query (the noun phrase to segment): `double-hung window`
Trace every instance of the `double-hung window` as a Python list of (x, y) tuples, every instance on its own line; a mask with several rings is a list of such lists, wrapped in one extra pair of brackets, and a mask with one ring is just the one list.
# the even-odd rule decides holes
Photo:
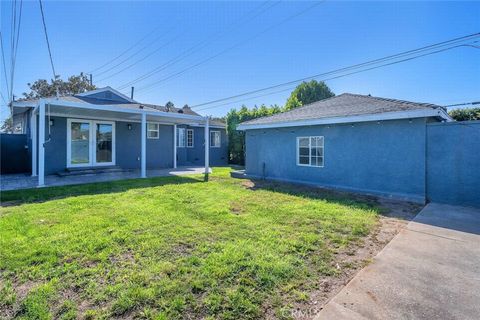
[(147, 138), (150, 139), (159, 139), (159, 124), (157, 123), (147, 123)]
[(221, 140), (220, 131), (211, 131), (210, 134), (210, 146), (213, 147), (219, 148), (221, 144)]
[(177, 131), (178, 131), (178, 135), (177, 146), (180, 147), (185, 147), (186, 133), (186, 129), (184, 128), (178, 128)]
[(187, 129), (186, 132), (186, 147), (190, 148), (194, 147), (194, 130), (192, 129)]
[(324, 136), (311, 136), (309, 137), (297, 137), (297, 165), (301, 166), (324, 167)]

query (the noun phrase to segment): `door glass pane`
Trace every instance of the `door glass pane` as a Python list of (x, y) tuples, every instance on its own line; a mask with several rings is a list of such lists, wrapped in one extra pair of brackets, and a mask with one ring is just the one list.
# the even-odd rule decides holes
[(71, 124), (71, 164), (82, 164), (90, 162), (89, 153), (89, 133), (90, 127), (89, 123), (73, 122)]
[(105, 162), (107, 163), (112, 162), (112, 124), (96, 124), (96, 162), (99, 163)]

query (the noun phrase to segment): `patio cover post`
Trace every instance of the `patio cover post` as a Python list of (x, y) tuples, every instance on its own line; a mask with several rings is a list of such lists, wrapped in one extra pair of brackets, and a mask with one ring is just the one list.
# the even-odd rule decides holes
[(142, 113), (141, 122), (141, 178), (146, 178), (146, 113)]
[(209, 123), (209, 119), (207, 116), (205, 119), (205, 135), (204, 133), (205, 139), (205, 144), (204, 142), (205, 150), (205, 179), (208, 180), (209, 166)]
[(178, 125), (174, 124), (173, 129), (173, 168), (177, 168), (177, 126)]
[(38, 186), (41, 187), (45, 185), (45, 128), (45, 101), (40, 99), (39, 110), (39, 125), (38, 154)]
[(35, 113), (36, 109), (35, 107), (34, 109), (32, 109), (30, 130), (31, 142), (32, 149), (31, 150), (31, 158), (32, 156), (31, 162), (32, 168), (31, 166), (32, 173), (32, 177), (37, 176), (37, 118)]

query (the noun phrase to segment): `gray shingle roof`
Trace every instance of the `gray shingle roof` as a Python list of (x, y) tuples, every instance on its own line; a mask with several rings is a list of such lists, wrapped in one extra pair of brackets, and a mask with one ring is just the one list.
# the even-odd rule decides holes
[(285, 112), (266, 117), (259, 118), (241, 123), (243, 125), (253, 125), (270, 124), (282, 122), (339, 117), (343, 117), (383, 113), (388, 112), (428, 109), (441, 108), (440, 106), (426, 103), (418, 103), (400, 100), (375, 97), (348, 93), (344, 93), (337, 96), (326, 99)]
[[(174, 107), (167, 110), (165, 106), (151, 104), (139, 103), (132, 103), (128, 102), (124, 103), (120, 103), (109, 100), (105, 100), (94, 98), (87, 96), (70, 95), (66, 96), (60, 96), (58, 99), (71, 102), (80, 103), (99, 105), (108, 105), (115, 106), (119, 108), (134, 109), (140, 109), (140, 107), (152, 111), (157, 111), (177, 113), (181, 113), (190, 115), (201, 116), (195, 112), (190, 108), (178, 108)], [(18, 102), (29, 103), (35, 104), (38, 103), (38, 99), (31, 99), (27, 100), (23, 100)], [(53, 96), (46, 99), (54, 99), (57, 97)]]

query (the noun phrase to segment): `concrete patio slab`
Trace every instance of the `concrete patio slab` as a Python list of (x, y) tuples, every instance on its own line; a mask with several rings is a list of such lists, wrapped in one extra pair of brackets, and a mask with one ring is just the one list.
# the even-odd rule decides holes
[[(103, 173), (69, 176), (50, 175), (45, 177), (45, 187), (54, 186), (60, 186), (69, 185), (90, 183), (111, 181), (140, 178), (140, 170), (127, 170), (121, 172)], [(33, 188), (37, 187), (38, 181), (38, 177), (33, 177), (29, 175), (21, 174), (0, 175), (0, 190), (2, 191), (24, 189)], [(171, 168), (163, 169), (147, 170), (147, 177), (154, 177), (179, 175), (200, 174), (204, 173), (205, 169), (204, 167), (179, 167), (175, 169)]]
[(478, 319), (480, 314), (480, 209), (436, 204), (429, 204), (377, 255), (372, 263), (357, 274), (322, 310), (314, 319)]

